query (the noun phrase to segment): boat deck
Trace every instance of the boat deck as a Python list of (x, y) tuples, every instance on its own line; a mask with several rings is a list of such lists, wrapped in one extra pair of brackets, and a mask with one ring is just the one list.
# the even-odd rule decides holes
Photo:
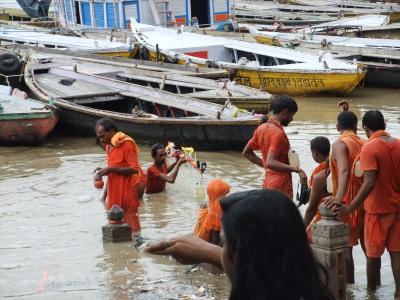
[(51, 117), (51, 110), (45, 107), (44, 103), (31, 99), (25, 99), (13, 96), (0, 93), (0, 106), (2, 107), (2, 111), (0, 108), (0, 120), (5, 120), (5, 119), (25, 117), (28, 118), (34, 118), (43, 117), (43, 114), (49, 114)]
[[(93, 96), (96, 94), (100, 94), (117, 93), (117, 91), (109, 88), (103, 85), (79, 80), (76, 80), (58, 75), (49, 73), (44, 73), (42, 74), (35, 74), (35, 81), (41, 88), (46, 90), (46, 94), (52, 97), (57, 98), (72, 97), (83, 96), (88, 95)], [(62, 85), (62, 80), (66, 80)]]

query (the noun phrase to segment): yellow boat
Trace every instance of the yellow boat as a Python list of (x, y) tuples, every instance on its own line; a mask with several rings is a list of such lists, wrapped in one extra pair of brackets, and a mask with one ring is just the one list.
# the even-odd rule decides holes
[(132, 19), (131, 26), (135, 38), (142, 46), (150, 60), (167, 61), (182, 64), (189, 64), (226, 69), (237, 83), (266, 91), (272, 94), (303, 95), (310, 95), (323, 93), (348, 94), (357, 86), (367, 73), (361, 66), (334, 58), (330, 55), (323, 55), (319, 56), (290, 49), (226, 39), (226, 38), (208, 36), (174, 30), (141, 24)]

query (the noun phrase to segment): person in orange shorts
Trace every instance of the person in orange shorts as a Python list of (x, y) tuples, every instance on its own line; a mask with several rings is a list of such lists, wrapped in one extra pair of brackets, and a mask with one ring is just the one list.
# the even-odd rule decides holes
[(107, 176), (107, 187), (106, 210), (110, 209), (114, 205), (119, 205), (124, 211), (124, 221), (131, 226), (133, 232), (140, 232), (140, 224), (138, 212), (139, 202), (137, 187), (138, 183), (142, 180), (141, 170), (138, 159), (139, 149), (134, 140), (122, 132), (118, 132), (116, 125), (111, 119), (103, 118), (98, 121), (95, 128), (99, 143), (106, 145), (106, 151), (108, 167), (102, 168), (97, 168), (97, 174), (101, 176)]
[[(296, 101), (292, 98), (288, 96), (279, 96), (273, 101), (272, 108), (272, 115), (267, 122), (259, 126), (255, 131), (252, 138), (248, 142), (243, 151), (242, 155), (251, 162), (265, 169), (265, 176), (263, 184), (263, 188), (281, 191), (291, 199), (293, 198), (292, 177), (291, 172), (305, 174), (300, 168), (291, 166), (289, 164), (288, 154), (290, 149), (290, 144), (283, 127), (289, 125), (298, 109)], [(260, 149), (262, 157), (261, 158), (254, 152)]]
[(214, 179), (207, 185), (208, 202), (208, 206), (200, 208), (198, 220), (194, 231), (195, 235), (206, 241), (217, 245), (220, 243), (220, 239), (221, 223), (222, 213), (219, 201), (223, 196), (227, 195), (230, 191), (230, 185), (219, 179)]
[(310, 146), (312, 154), (313, 159), (319, 164), (313, 171), (309, 181), (309, 186), (311, 189), (309, 204), (306, 210), (304, 217), (304, 222), (306, 229), (307, 235), (310, 242), (312, 241), (312, 237), (311, 226), (321, 220), (321, 216), (319, 213), (319, 205), (323, 199), (329, 195), (326, 189), (326, 180), (329, 170), (329, 166), (328, 162), (330, 149), (330, 143), (327, 137), (319, 136), (311, 140)]
[(159, 193), (164, 191), (167, 183), (173, 184), (175, 181), (179, 171), (181, 165), (186, 162), (185, 156), (177, 153), (175, 162), (168, 166), (166, 162), (167, 153), (164, 145), (158, 143), (152, 146), (151, 153), (154, 162), (147, 170), (147, 179), (145, 193), (150, 194)]
[[(358, 159), (362, 146), (366, 142), (357, 135), (357, 128), (358, 118), (353, 112), (347, 111), (348, 106), (337, 116), (337, 129), (340, 133), (340, 137), (333, 143), (329, 162), (331, 178), (326, 180), (331, 180), (332, 186), (332, 196), (325, 198), (323, 204), (325, 206), (332, 209), (338, 205), (344, 204), (348, 205), (358, 192), (362, 184), (362, 177), (355, 177), (353, 166)], [(355, 282), (354, 275), (354, 263), (352, 253), (352, 248), (357, 245), (360, 239), (362, 242), (363, 218), (363, 207), (361, 206), (349, 216), (345, 216), (341, 220), (349, 225), (349, 248), (346, 252), (346, 281), (351, 284)], [(363, 248), (363, 242), (361, 244)]]
[(375, 291), (379, 277), (380, 263), (380, 258), (386, 248), (390, 253), (392, 268), (396, 286), (395, 295), (395, 299), (400, 299), (400, 162), (400, 140), (393, 138), (385, 131), (386, 125), (382, 113), (376, 110), (372, 110), (365, 113), (362, 120), (362, 125), (369, 140), (362, 148), (360, 156), (360, 163), (361, 169), (364, 173), (364, 181), (359, 191), (348, 206), (343, 205), (335, 210), (339, 215), (344, 216), (349, 215), (364, 204), (365, 214), (364, 229), (365, 243), (367, 258), (367, 274), (368, 288)]

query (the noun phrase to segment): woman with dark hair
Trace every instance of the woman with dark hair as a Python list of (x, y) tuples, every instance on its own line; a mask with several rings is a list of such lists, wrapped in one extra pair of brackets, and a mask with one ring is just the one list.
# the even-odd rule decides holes
[(293, 202), (280, 192), (269, 190), (254, 190), (232, 194), (220, 200), (223, 213), (221, 239), (223, 244), (222, 248), (203, 241), (193, 236), (184, 236), (148, 245), (145, 250), (149, 253), (171, 255), (183, 263), (193, 263), (206, 262), (222, 267), (227, 274), (232, 284), (230, 299), (262, 299), (313, 300), (334, 299), (328, 292), (326, 271), (315, 260), (308, 242), (303, 222), (299, 212)]

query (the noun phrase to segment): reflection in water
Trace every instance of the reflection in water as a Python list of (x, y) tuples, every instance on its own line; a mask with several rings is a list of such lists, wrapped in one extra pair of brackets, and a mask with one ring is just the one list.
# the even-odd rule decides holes
[[(167, 257), (158, 257), (138, 252), (130, 243), (104, 244), (101, 238), (101, 228), (105, 223), (106, 217), (102, 204), (97, 200), (101, 193), (92, 188), (92, 172), (94, 168), (105, 165), (105, 155), (92, 139), (53, 136), (43, 145), (36, 147), (0, 148), (0, 253), (0, 297), (60, 299), (92, 298), (102, 299), (175, 299), (196, 294), (201, 286), (205, 287), (206, 295), (225, 300), (230, 288), (225, 275), (210, 275), (206, 271), (178, 265)], [(183, 165), (175, 185), (168, 185), (166, 192), (145, 197), (140, 209), (144, 238), (155, 239), (192, 231), (196, 220), (199, 202), (195, 197), (195, 188), (200, 179), (200, 174), (188, 165)], [(325, 135), (333, 142), (337, 136), (335, 121), (338, 111), (335, 103), (342, 98), (322, 98), (298, 98), (299, 110), (294, 122), (286, 129), (292, 146), (300, 154), (302, 166), (309, 175), (315, 165), (309, 152), (309, 140), (318, 135)], [(208, 164), (203, 180), (205, 187), (211, 178), (220, 177), (230, 184), (233, 191), (261, 187), (263, 171), (247, 162), (238, 152), (198, 152), (198, 158)], [(351, 108), (360, 118), (367, 109), (375, 108), (383, 110), (388, 123), (388, 131), (400, 138), (400, 106), (396, 91), (360, 89), (352, 96)], [(356, 284), (348, 289), (349, 299), (367, 299), (366, 286), (365, 259), (359, 247), (355, 247)], [(387, 299), (392, 297), (394, 289), (389, 257), (385, 254), (382, 263), (382, 286), (372, 299)], [(141, 146), (141, 160), (146, 168), (151, 162), (149, 146)], [(48, 274), (42, 290), (40, 286), (44, 274)], [(294, 186), (297, 187), (297, 179), (294, 175)]]

